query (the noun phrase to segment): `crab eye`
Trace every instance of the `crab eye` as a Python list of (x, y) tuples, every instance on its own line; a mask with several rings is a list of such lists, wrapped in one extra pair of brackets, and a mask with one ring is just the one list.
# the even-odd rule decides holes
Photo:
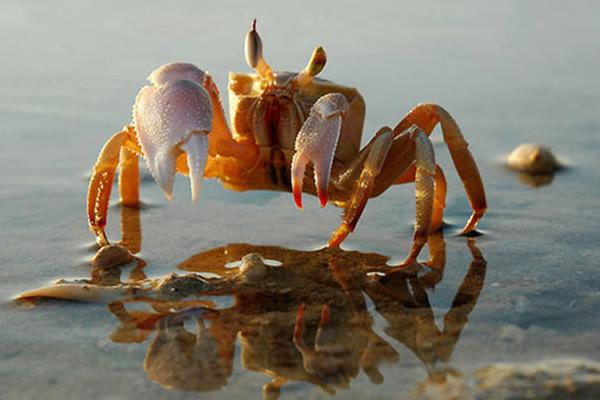
[(300, 72), (296, 78), (296, 82), (300, 85), (305, 85), (309, 83), (312, 79), (322, 71), (325, 66), (326, 62), (326, 53), (324, 49), (319, 46), (314, 50), (310, 59), (304, 70)]
[(305, 69), (308, 75), (312, 77), (316, 76), (322, 71), (325, 66), (326, 62), (326, 54), (324, 48), (319, 46), (314, 50), (310, 60)]
[(251, 29), (246, 36), (245, 45), (245, 54), (246, 60), (248, 64), (251, 68), (256, 68), (262, 58), (262, 41), (256, 29), (256, 20), (254, 20)]
[(262, 50), (262, 41), (256, 29), (256, 19), (254, 19), (251, 30), (247, 33), (245, 44), (245, 54), (246, 60), (249, 66), (254, 69), (261, 78), (269, 80), (273, 80), (273, 73), (270, 66), (268, 65), (263, 57)]

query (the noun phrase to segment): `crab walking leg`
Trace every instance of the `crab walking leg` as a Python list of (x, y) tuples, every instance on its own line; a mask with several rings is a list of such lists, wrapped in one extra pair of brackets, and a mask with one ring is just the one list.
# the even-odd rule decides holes
[(415, 229), (412, 246), (408, 256), (404, 262), (399, 265), (399, 267), (410, 265), (416, 262), (417, 257), (427, 240), (432, 216), (433, 207), (434, 189), (435, 163), (433, 148), (431, 142), (421, 129), (414, 125), (407, 131), (410, 137), (414, 140), (415, 146), (415, 156), (414, 161), (416, 169), (415, 182), (416, 212)]
[(291, 170), (293, 194), (296, 204), (301, 210), (302, 206), (302, 190), (305, 168), (308, 163), (312, 161), (314, 172), (314, 177), (318, 196), (320, 200), (321, 207), (325, 207), (328, 200), (328, 189), (330, 174), (342, 124), (342, 118), (349, 106), (348, 102), (343, 94), (335, 93), (330, 93), (319, 98), (312, 107), (308, 116), (296, 138), (295, 145), (295, 153), (292, 160)]
[[(436, 164), (436, 170), (434, 180), (435, 181), (434, 188), (434, 193), (433, 212), (429, 232), (431, 233), (436, 232), (442, 228), (443, 222), (443, 215), (446, 203), (445, 202), (447, 191), (447, 182), (445, 176), (441, 167)], [(398, 184), (411, 183), (415, 181), (416, 169), (414, 165), (410, 169), (403, 174), (394, 184)]]
[(354, 190), (348, 203), (345, 207), (342, 217), (342, 223), (338, 229), (333, 232), (328, 244), (329, 247), (337, 247), (354, 229), (364, 209), (368, 200), (371, 196), (376, 176), (378, 175), (391, 147), (392, 141), (392, 131), (387, 127), (381, 129), (367, 147), (367, 155), (363, 165), (361, 173)]
[[(426, 241), (432, 224), (432, 217), (437, 214), (440, 222), (433, 222), (441, 224), (445, 199), (445, 180), (440, 168), (438, 175), (439, 184), (437, 205), (438, 211), (434, 213), (433, 208), (435, 203), (434, 178), (436, 174), (436, 167), (433, 150), (430, 140), (418, 126), (414, 125), (392, 139), (390, 130), (381, 130), (363, 152), (368, 151), (362, 172), (350, 200), (344, 210), (341, 226), (333, 233), (329, 243), (329, 247), (338, 246), (354, 229), (369, 198), (379, 195), (390, 185), (383, 187), (380, 181), (381, 170), (385, 167), (387, 173), (393, 166), (395, 174), (416, 183), (416, 219), (413, 245), (407, 258), (400, 266), (404, 266), (414, 263)], [(348, 177), (353, 174), (349, 170)]]
[(463, 229), (463, 234), (474, 230), (487, 209), (487, 203), (483, 183), (474, 159), (468, 148), (468, 144), (455, 121), (449, 113), (439, 105), (430, 103), (425, 103), (415, 106), (395, 128), (394, 132), (398, 134), (413, 125), (418, 125), (429, 136), (437, 123), (441, 123), (442, 132), (444, 140), (447, 145), (457, 171), (463, 183), (471, 207), (473, 212)]
[(139, 204), (139, 190), (140, 186), (139, 169), (138, 155), (130, 149), (126, 147), (122, 147), (120, 151), (119, 172), (118, 182), (120, 203), (124, 206), (129, 207), (137, 207)]
[(107, 245), (108, 241), (104, 231), (106, 225), (108, 205), (112, 187), (122, 148), (130, 140), (128, 127), (121, 131), (113, 135), (104, 145), (93, 168), (92, 175), (89, 185), (87, 198), (88, 224), (97, 237), (98, 243), (102, 246)]

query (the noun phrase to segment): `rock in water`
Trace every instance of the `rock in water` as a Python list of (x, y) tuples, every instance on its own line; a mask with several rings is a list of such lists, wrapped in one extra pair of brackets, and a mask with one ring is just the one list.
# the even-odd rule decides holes
[(107, 245), (99, 249), (95, 256), (91, 259), (90, 263), (93, 267), (105, 269), (117, 267), (131, 262), (134, 258), (125, 246), (116, 245)]
[(520, 145), (511, 152), (506, 161), (508, 167), (514, 170), (531, 174), (551, 174), (556, 170), (560, 169), (561, 165), (548, 147), (537, 144), (526, 143)]

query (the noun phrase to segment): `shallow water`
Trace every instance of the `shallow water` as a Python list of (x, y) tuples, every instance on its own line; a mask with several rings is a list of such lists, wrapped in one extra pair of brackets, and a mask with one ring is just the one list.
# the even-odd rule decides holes
[[(242, 45), (249, 21), (257, 15), (268, 61), (278, 69), (302, 68), (315, 45), (324, 44), (330, 59), (323, 76), (360, 88), (368, 106), (363, 143), (382, 125), (394, 125), (412, 106), (423, 101), (437, 101), (452, 113), (468, 138), (486, 186), (490, 210), (479, 226), (483, 235), (472, 239), (487, 263), (483, 285), (448, 361), (448, 368), (465, 374), (489, 362), (535, 360), (553, 357), (583, 356), (597, 361), (600, 357), (600, 297), (598, 219), (600, 209), (598, 156), (600, 127), (599, 28), (596, 20), (600, 7), (594, 2), (507, 2), (486, 5), (465, 1), (448, 4), (390, 2), (379, 7), (349, 1), (345, 7), (306, 2), (287, 5), (263, 2), (245, 4), (184, 2), (172, 7), (163, 2), (89, 4), (82, 2), (26, 2), (5, 0), (0, 9), (0, 47), (4, 50), (0, 78), (0, 170), (0, 267), (0, 382), (6, 398), (130, 398), (192, 398), (199, 394), (167, 388), (150, 380), (143, 367), (150, 340), (137, 344), (116, 344), (109, 339), (118, 322), (105, 305), (51, 301), (30, 308), (10, 300), (17, 294), (61, 278), (89, 277), (93, 239), (86, 226), (84, 206), (88, 172), (105, 138), (129, 121), (133, 99), (144, 79), (157, 65), (174, 60), (188, 60), (210, 71), (224, 92), (228, 71), (246, 71)], [(315, 198), (305, 198), (305, 212), (296, 211), (290, 194), (260, 192), (232, 193), (213, 181), (204, 183), (200, 203), (191, 204), (186, 179), (177, 179), (173, 202), (167, 202), (151, 179), (143, 180), (142, 239), (140, 256), (148, 263), (144, 271), (150, 278), (165, 275), (196, 254), (238, 242), (310, 251), (323, 246), (340, 219), (338, 208), (319, 209)], [(414, 214), (412, 187), (396, 187), (369, 203), (356, 232), (343, 244), (345, 249), (381, 254), (399, 262), (408, 252)], [(443, 144), (436, 144), (436, 158), (445, 168), (449, 185), (445, 237), (446, 261), (442, 280), (426, 295), (439, 331), (472, 262), (468, 239), (456, 234), (469, 215), (468, 203)], [(339, 398), (407, 396), (432, 377), (418, 352), (385, 330), (391, 323), (368, 297), (365, 308), (373, 321), (371, 329), (398, 353), (398, 359), (378, 366), (384, 382), (375, 385), (363, 369), (351, 379), (349, 390), (338, 390)], [(501, 165), (501, 157), (523, 141), (548, 144), (569, 168), (555, 175), (551, 183), (534, 190)], [(260, 397), (262, 385), (272, 380), (264, 373), (244, 368), (241, 362), (242, 343), (235, 341), (231, 373), (222, 389), (202, 392), (205, 398)], [(282, 390), (281, 398), (328, 398), (318, 385), (292, 379)], [(108, 235), (120, 239), (120, 206), (111, 207)]]

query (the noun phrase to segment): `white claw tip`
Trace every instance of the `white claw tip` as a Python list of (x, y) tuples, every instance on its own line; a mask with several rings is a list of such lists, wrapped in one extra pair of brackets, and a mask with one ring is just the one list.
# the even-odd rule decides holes
[(187, 154), (187, 164), (188, 164), (192, 201), (197, 201), (199, 195), (208, 156), (208, 141), (207, 132), (193, 132), (187, 141), (180, 145), (181, 149)]

